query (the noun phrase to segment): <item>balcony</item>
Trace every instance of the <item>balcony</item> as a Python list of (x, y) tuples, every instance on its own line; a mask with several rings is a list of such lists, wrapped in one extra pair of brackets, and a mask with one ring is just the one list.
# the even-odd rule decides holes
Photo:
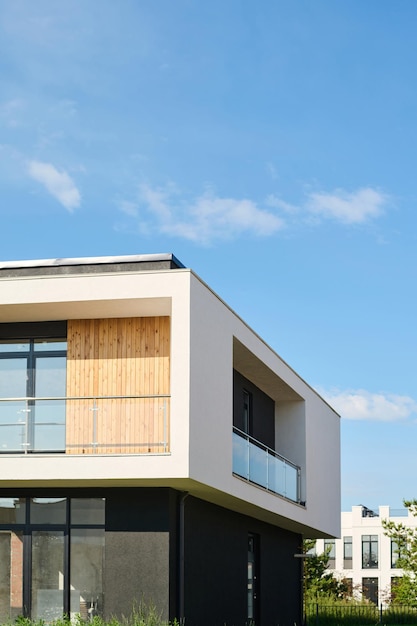
[(169, 425), (170, 395), (147, 395), (146, 396), (50, 397), (0, 398), (0, 453), (47, 453), (88, 454), (169, 454)]
[(234, 426), (233, 431), (233, 473), (251, 483), (296, 503), (300, 503), (300, 468), (239, 429)]

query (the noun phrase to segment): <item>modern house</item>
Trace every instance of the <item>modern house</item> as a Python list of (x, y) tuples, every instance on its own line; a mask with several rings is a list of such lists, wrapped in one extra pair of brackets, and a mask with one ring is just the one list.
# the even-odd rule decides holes
[(128, 616), (134, 602), (152, 602), (164, 618), (185, 620), (191, 626), (301, 624), (302, 562), (300, 555), (303, 536), (328, 538), (340, 535), (340, 464), (339, 415), (191, 270), (186, 268), (171, 254), (0, 263), (0, 622), (21, 614), (48, 621), (63, 614)]
[(362, 596), (379, 605), (388, 603), (395, 588), (396, 579), (403, 575), (403, 570), (398, 567), (398, 547), (395, 541), (385, 535), (381, 520), (390, 520), (413, 528), (417, 528), (417, 519), (406, 509), (392, 509), (388, 506), (379, 506), (377, 511), (362, 505), (352, 507), (351, 511), (341, 513), (341, 539), (318, 539), (316, 543), (316, 549), (318, 553), (329, 550), (329, 557), (328, 570), (338, 577), (346, 579), (354, 594), (358, 598)]

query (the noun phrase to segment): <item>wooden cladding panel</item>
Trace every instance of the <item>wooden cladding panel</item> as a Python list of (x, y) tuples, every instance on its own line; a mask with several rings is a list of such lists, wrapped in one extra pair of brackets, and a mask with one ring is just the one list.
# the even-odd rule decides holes
[(130, 396), (168, 395), (170, 388), (170, 317), (103, 319), (97, 320), (69, 320), (68, 325), (67, 377), (67, 397), (97, 397), (122, 396), (123, 399), (98, 399), (95, 407), (91, 400), (67, 400), (67, 453), (93, 453), (92, 443), (97, 444), (97, 452), (122, 453), (164, 452), (163, 446), (157, 444), (167, 439), (169, 431), (169, 398), (124, 398)]

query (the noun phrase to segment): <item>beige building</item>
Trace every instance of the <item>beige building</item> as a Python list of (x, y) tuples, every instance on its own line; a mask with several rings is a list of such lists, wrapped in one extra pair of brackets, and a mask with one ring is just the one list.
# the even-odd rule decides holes
[(318, 539), (316, 545), (317, 552), (322, 553), (326, 548), (330, 549), (329, 568), (337, 577), (347, 579), (357, 597), (364, 596), (379, 605), (387, 603), (391, 595), (391, 591), (397, 577), (402, 576), (403, 571), (397, 567), (398, 551), (395, 542), (385, 535), (381, 520), (386, 519), (412, 527), (417, 527), (417, 519), (406, 509), (394, 510), (387, 506), (380, 506), (376, 511), (362, 505), (352, 506), (352, 511), (341, 513), (341, 534), (339, 539)]

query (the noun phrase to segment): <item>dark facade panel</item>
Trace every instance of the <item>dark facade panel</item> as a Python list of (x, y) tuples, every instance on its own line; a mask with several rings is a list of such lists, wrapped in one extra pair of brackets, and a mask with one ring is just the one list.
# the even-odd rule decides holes
[(302, 539), (299, 535), (194, 498), (188, 497), (185, 504), (185, 622), (191, 626), (223, 626), (227, 624), (243, 626), (249, 622), (247, 613), (248, 607), (248, 536), (255, 534), (259, 543), (257, 592), (258, 616), (257, 623), (262, 626), (277, 624), (281, 626), (290, 626), (301, 623), (301, 572), (300, 559), (293, 558), (300, 550)]
[(17, 340), (30, 339), (67, 338), (67, 321), (49, 321), (47, 322), (31, 322), (9, 323), (0, 323), (0, 340)]
[(164, 619), (174, 619), (178, 614), (178, 592), (177, 588), (178, 568), (177, 530), (178, 518), (178, 492), (168, 488), (121, 488), (108, 490), (106, 496), (105, 599), (105, 616), (108, 620), (113, 616), (129, 616), (135, 606), (142, 602), (155, 606)]
[(184, 268), (185, 266), (172, 254), (163, 254), (159, 255), (143, 255), (115, 257), (97, 257), (74, 259), (57, 259), (43, 260), (6, 262), (0, 263), (0, 278), (12, 278), (30, 276), (78, 275), (82, 274), (113, 273), (163, 270)]
[[(233, 376), (233, 425), (240, 429), (272, 449), (275, 449), (275, 403), (271, 398), (238, 372), (234, 369)], [(250, 394), (251, 402), (250, 413), (249, 428), (248, 431), (244, 423), (244, 391)]]
[(170, 536), (169, 532), (136, 532), (131, 530), (122, 532), (105, 531), (105, 564), (104, 591), (104, 617), (109, 620), (113, 617), (129, 617), (142, 601), (146, 607), (157, 607), (158, 614), (165, 620), (169, 620), (169, 603), (170, 565), (169, 552)]

